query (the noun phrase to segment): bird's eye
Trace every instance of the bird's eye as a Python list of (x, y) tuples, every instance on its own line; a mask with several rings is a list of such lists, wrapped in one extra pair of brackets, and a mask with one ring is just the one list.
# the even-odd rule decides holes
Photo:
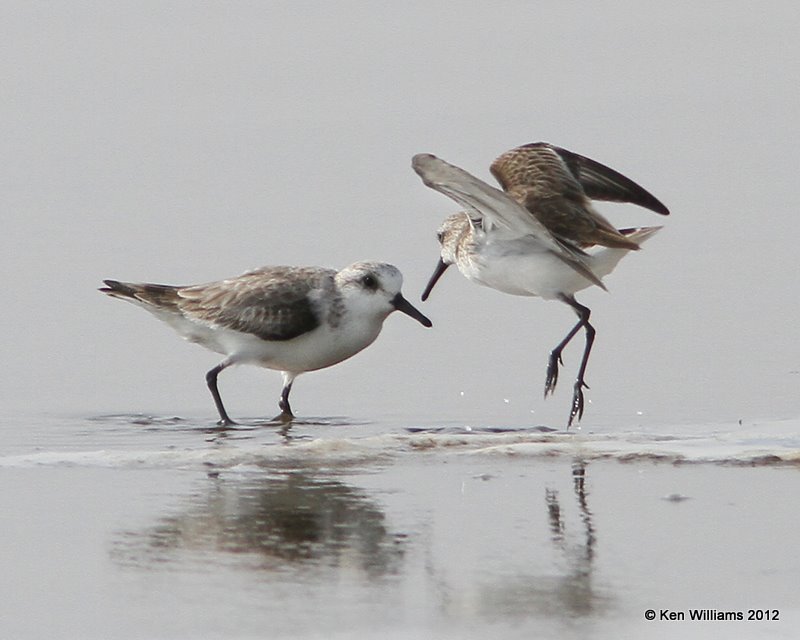
[(373, 290), (377, 288), (377, 281), (375, 277), (371, 274), (363, 275), (362, 282), (363, 286), (367, 289)]
[(443, 242), (444, 233), (442, 231), (438, 231), (440, 232), (437, 232), (437, 238), (439, 243), (442, 244)]

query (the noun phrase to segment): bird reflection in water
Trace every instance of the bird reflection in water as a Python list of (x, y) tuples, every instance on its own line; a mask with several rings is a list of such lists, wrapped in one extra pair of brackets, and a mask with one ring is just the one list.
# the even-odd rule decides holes
[(572, 466), (573, 490), (576, 498), (582, 530), (570, 539), (563, 517), (558, 491), (550, 488), (546, 488), (545, 495), (551, 533), (551, 539), (554, 545), (561, 553), (562, 560), (566, 565), (566, 571), (557, 584), (561, 604), (574, 613), (590, 613), (596, 602), (596, 596), (592, 584), (592, 571), (596, 538), (591, 512), (588, 506), (586, 480), (586, 466), (583, 460), (577, 459)]
[(167, 563), (189, 562), (229, 564), (242, 562), (252, 569), (277, 571), (295, 567), (324, 567), (359, 572), (370, 578), (397, 572), (403, 557), (405, 535), (387, 531), (383, 510), (363, 492), (342, 482), (304, 472), (288, 472), (284, 474), (240, 479), (210, 478), (211, 490), (192, 497), (190, 505), (183, 513), (163, 517), (158, 524), (142, 531), (121, 533), (112, 553), (123, 564), (151, 568)]
[(526, 573), (523, 569), (515, 576), (505, 576), (500, 580), (484, 583), (480, 590), (480, 616), (488, 619), (507, 620), (540, 616), (544, 618), (560, 618), (573, 621), (577, 618), (590, 616), (610, 606), (610, 597), (606, 588), (595, 585), (594, 562), (596, 535), (592, 513), (589, 507), (586, 465), (582, 459), (576, 459), (572, 466), (572, 489), (577, 505), (577, 520), (569, 501), (563, 501), (558, 489), (545, 487), (545, 505), (553, 552), (551, 564), (554, 569), (545, 573)]

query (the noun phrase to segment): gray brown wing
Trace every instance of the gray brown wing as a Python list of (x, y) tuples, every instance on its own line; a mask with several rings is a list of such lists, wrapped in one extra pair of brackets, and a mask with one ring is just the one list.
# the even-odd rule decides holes
[(181, 288), (178, 293), (181, 299), (180, 309), (187, 317), (210, 325), (224, 327), (245, 333), (249, 333), (270, 341), (281, 341), (293, 339), (318, 327), (322, 321), (322, 313), (318, 301), (320, 290), (328, 289), (334, 292), (334, 271), (312, 267), (265, 267), (228, 280), (202, 285)]
[(503, 189), (560, 239), (581, 246), (599, 245), (635, 249), (639, 247), (622, 235), (602, 216), (592, 208), (578, 174), (570, 165), (567, 160), (574, 163), (574, 158), (566, 158), (554, 147), (546, 143), (534, 143), (512, 149), (498, 157), (491, 165), (491, 171)]
[(511, 193), (524, 189), (531, 197), (536, 199), (565, 198), (578, 201), (584, 197), (584, 191), (577, 177), (561, 156), (552, 146), (546, 143), (533, 143), (509, 150), (498, 157), (491, 165), (490, 171), (505, 191)]

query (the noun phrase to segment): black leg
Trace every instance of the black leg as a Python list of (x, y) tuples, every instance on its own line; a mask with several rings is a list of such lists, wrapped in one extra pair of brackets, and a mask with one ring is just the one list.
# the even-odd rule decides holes
[(289, 401), (289, 395), (293, 384), (294, 376), (284, 372), (284, 386), (283, 386), (279, 402), (279, 406), (281, 413), (273, 420), (283, 422), (289, 422), (294, 418)]
[(564, 365), (561, 356), (563, 350), (583, 325), (583, 320), (579, 320), (577, 324), (573, 327), (564, 339), (551, 351), (548, 362), (547, 373), (544, 395), (546, 397), (554, 392), (558, 379), (559, 369), (559, 365)]
[(228, 426), (236, 424), (228, 415), (224, 407), (217, 385), (217, 378), (220, 372), (225, 369), (228, 365), (227, 363), (222, 363), (215, 367), (206, 374), (206, 381), (213, 398), (220, 417), (218, 424), (221, 426)]
[(578, 323), (562, 343), (566, 344), (575, 334), (580, 327), (584, 327), (585, 335), (585, 346), (581, 362), (573, 389), (573, 396), (569, 419), (567, 427), (569, 428), (575, 419), (581, 420), (584, 410), (584, 399), (583, 388), (589, 388), (584, 379), (589, 357), (596, 334), (594, 327), (589, 323), (590, 309), (578, 303), (573, 296), (562, 295), (561, 299), (573, 308), (579, 317)]
[(292, 386), (291, 382), (284, 386), (281, 393), (281, 397), (279, 403), (279, 407), (284, 414), (288, 414), (289, 416), (293, 416), (289, 401), (289, 396)]

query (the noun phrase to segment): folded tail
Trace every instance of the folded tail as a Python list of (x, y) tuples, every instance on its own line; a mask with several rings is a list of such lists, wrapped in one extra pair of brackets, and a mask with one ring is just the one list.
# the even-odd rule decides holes
[(108, 279), (103, 281), (107, 287), (100, 287), (99, 291), (113, 297), (143, 305), (155, 307), (161, 309), (176, 309), (179, 298), (177, 292), (180, 287), (147, 283), (141, 284), (122, 282)]
[(619, 232), (629, 240), (635, 242), (638, 246), (664, 227), (661, 226), (653, 226), (651, 227), (629, 228), (619, 230)]

